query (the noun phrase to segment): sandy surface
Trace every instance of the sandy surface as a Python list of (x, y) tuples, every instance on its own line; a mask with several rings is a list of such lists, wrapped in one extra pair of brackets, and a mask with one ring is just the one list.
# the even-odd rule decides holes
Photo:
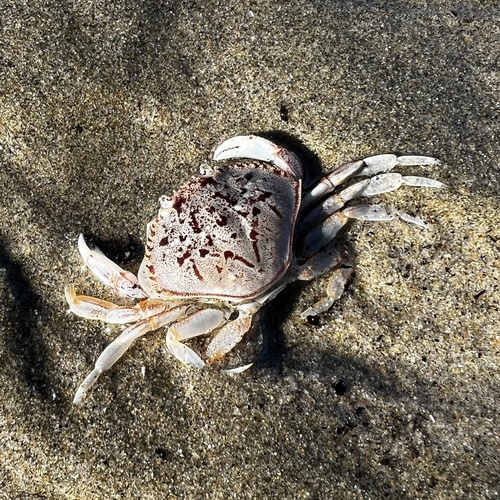
[[(499, 11), (492, 2), (469, 1), (459, 7), (445, 0), (386, 2), (185, 1), (163, 2), (2, 2), (0, 13), (0, 498), (221, 498), (496, 498), (499, 492), (498, 400), (499, 396), (499, 126)], [(102, 349), (119, 330), (68, 315), (62, 288), (71, 280), (81, 292), (110, 296), (81, 266), (75, 243), (81, 231), (123, 266), (135, 272), (140, 260), (146, 224), (156, 212), (158, 196), (172, 191), (193, 174), (221, 140), (240, 133), (280, 131), (297, 147), (311, 171), (381, 152), (424, 153), (442, 158), (442, 166), (429, 168), (426, 174), (449, 184), (448, 191), (403, 189), (380, 198), (423, 217), (432, 225), (428, 231), (399, 222), (387, 224), (354, 224), (346, 234), (356, 255), (354, 280), (339, 303), (314, 326), (300, 321), (296, 315), (321, 295), (325, 280), (283, 293), (265, 312), (262, 322), (267, 348), (256, 367), (238, 377), (186, 370), (166, 354), (162, 332), (141, 340), (100, 382), (80, 408), (71, 406), (72, 395)]]

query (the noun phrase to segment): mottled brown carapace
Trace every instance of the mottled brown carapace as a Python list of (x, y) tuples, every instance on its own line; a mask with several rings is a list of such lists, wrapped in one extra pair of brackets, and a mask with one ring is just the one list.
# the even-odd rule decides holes
[(145, 260), (141, 270), (141, 284), (153, 295), (195, 296), (245, 300), (258, 296), (284, 275), (291, 261), (294, 228), (300, 204), (301, 182), (286, 171), (268, 163), (245, 161), (218, 166), (206, 176), (191, 180), (173, 196), (171, 208), (161, 211), (159, 216), (149, 226)]

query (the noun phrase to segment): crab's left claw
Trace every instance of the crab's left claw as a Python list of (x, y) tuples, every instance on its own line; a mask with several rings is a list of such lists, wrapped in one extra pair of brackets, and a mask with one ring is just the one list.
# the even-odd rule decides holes
[(166, 344), (168, 349), (173, 356), (184, 364), (189, 366), (193, 368), (205, 368), (205, 363), (197, 353), (187, 346), (179, 341), (175, 336), (171, 330), (169, 329), (166, 336)]

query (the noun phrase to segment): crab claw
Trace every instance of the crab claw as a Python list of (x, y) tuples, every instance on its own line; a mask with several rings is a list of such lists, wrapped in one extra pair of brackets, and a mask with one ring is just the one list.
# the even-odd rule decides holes
[(250, 328), (252, 324), (252, 316), (242, 313), (239, 317), (223, 326), (214, 337), (208, 346), (206, 352), (209, 361), (217, 360), (233, 349), (241, 340), (245, 334)]
[(253, 159), (273, 164), (290, 174), (297, 179), (301, 179), (303, 175), (302, 165), (296, 155), (264, 138), (252, 134), (247, 136), (238, 136), (230, 138), (219, 145), (214, 154), (214, 160), (218, 161), (226, 159), (243, 158)]
[(121, 296), (138, 299), (142, 299), (147, 297), (140, 286), (137, 277), (133, 274), (121, 268), (107, 257), (97, 248), (91, 250), (86, 243), (83, 234), (79, 234), (78, 248), (83, 261), (95, 276), (106, 285), (112, 287)]

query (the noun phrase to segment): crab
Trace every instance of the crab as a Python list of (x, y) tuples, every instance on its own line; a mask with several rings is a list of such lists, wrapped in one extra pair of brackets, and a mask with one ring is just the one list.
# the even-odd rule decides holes
[[(166, 326), (166, 345), (172, 355), (187, 366), (198, 368), (213, 365), (236, 346), (250, 329), (259, 310), (293, 282), (310, 280), (331, 271), (324, 297), (300, 314), (303, 319), (327, 311), (342, 294), (352, 268), (348, 254), (339, 242), (338, 233), (348, 220), (387, 221), (398, 218), (425, 228), (423, 220), (391, 207), (377, 204), (344, 205), (352, 199), (373, 196), (395, 190), (402, 186), (441, 188), (446, 185), (433, 179), (390, 172), (395, 166), (437, 165), (440, 161), (426, 156), (401, 156), (383, 154), (348, 163), (333, 170), (308, 190), (302, 190), (303, 170), (300, 160), (294, 153), (260, 136), (250, 135), (229, 138), (215, 150), (213, 164), (200, 167), (200, 176), (190, 180), (171, 197), (161, 196), (158, 215), (148, 224), (145, 254), (137, 276), (121, 268), (96, 248), (90, 249), (83, 236), (79, 235), (78, 248), (84, 263), (96, 277), (120, 296), (136, 301), (134, 305), (121, 306), (99, 298), (77, 295), (73, 285), (66, 285), (65, 294), (71, 312), (84, 318), (116, 324), (129, 324), (119, 336), (109, 344), (98, 358), (93, 369), (77, 390), (73, 403), (79, 403), (103, 372), (110, 369), (135, 340), (154, 330)], [(188, 339), (211, 333), (211, 339), (203, 353), (197, 352), (185, 343)], [(224, 370), (233, 373), (242, 372), (252, 364)], [(350, 180), (352, 184), (342, 189), (335, 189)]]

